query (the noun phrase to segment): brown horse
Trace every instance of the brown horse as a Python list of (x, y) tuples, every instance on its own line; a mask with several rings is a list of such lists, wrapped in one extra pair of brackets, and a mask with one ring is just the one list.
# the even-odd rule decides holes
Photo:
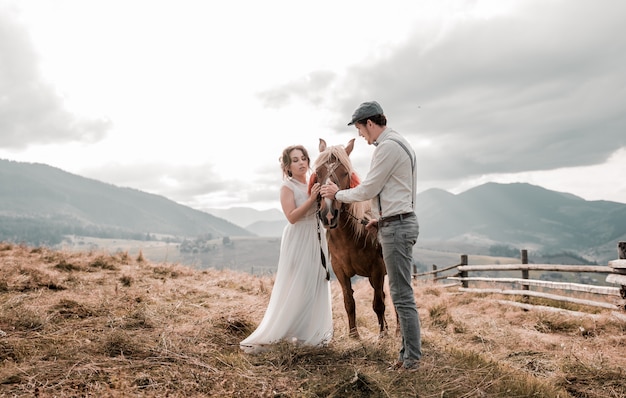
[[(383, 289), (386, 270), (382, 255), (382, 250), (374, 232), (365, 230), (366, 220), (372, 218), (371, 213), (370, 202), (341, 203), (330, 199), (319, 199), (318, 204), (319, 208), (318, 215), (327, 231), (328, 244), (332, 268), (342, 288), (345, 309), (348, 315), (349, 327), (349, 335), (354, 338), (359, 338), (356, 322), (356, 310), (350, 278), (356, 275), (367, 277), (374, 290), (373, 307), (378, 319), (380, 338), (387, 333), (388, 328), (385, 316), (385, 294)], [(322, 184), (332, 181), (342, 190), (357, 186), (359, 181), (349, 158), (354, 146), (354, 139), (350, 140), (347, 146), (327, 146), (324, 140), (320, 139), (319, 149), (320, 154), (315, 163), (315, 174), (312, 175), (311, 184), (316, 181)]]

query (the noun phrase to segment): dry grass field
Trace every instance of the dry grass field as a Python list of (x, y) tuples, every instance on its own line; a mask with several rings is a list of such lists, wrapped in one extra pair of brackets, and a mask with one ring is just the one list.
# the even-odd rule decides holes
[[(156, 263), (125, 253), (59, 251), (0, 243), (0, 397), (434, 397), (626, 397), (626, 321), (607, 310), (574, 308), (590, 315), (568, 315), (535, 309), (528, 311), (501, 302), (505, 297), (472, 295), (424, 282), (416, 282), (415, 289), (422, 325), (424, 355), (419, 373), (392, 372), (385, 369), (395, 359), (399, 341), (393, 334), (378, 340), (374, 312), (370, 309), (371, 289), (366, 281), (360, 281), (354, 286), (361, 340), (353, 340), (347, 336), (347, 323), (339, 286), (332, 282), (335, 337), (326, 348), (302, 348), (283, 343), (270, 352), (254, 356), (241, 353), (237, 344), (259, 324), (270, 296), (273, 278), (226, 270), (198, 270), (172, 263)], [(391, 329), (395, 328), (395, 318), (390, 310), (387, 316)]]

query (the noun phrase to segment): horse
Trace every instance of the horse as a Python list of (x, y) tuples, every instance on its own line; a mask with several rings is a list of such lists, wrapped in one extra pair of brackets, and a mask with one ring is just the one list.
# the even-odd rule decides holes
[[(372, 218), (370, 201), (341, 203), (339, 201), (318, 197), (318, 217), (326, 230), (332, 268), (342, 289), (345, 309), (348, 315), (349, 337), (360, 339), (356, 323), (356, 309), (351, 280), (356, 275), (367, 277), (374, 291), (372, 306), (378, 318), (379, 330), (379, 337), (386, 336), (388, 327), (385, 317), (385, 307), (384, 278), (387, 273), (382, 254), (382, 249), (375, 232), (366, 231), (367, 218)], [(359, 185), (359, 178), (352, 166), (349, 156), (353, 149), (355, 139), (350, 140), (347, 146), (327, 146), (326, 142), (320, 138), (319, 149), (320, 153), (314, 164), (314, 174), (311, 175), (310, 186), (317, 182), (324, 184), (331, 180), (341, 189), (347, 189)]]

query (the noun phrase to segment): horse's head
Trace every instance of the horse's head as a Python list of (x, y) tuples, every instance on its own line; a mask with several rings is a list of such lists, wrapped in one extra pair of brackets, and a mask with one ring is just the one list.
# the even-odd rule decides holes
[[(346, 147), (340, 146), (328, 146), (324, 140), (320, 139), (319, 149), (320, 153), (315, 163), (315, 172), (311, 177), (310, 186), (315, 182), (325, 184), (332, 180), (341, 190), (350, 188), (358, 185), (358, 178), (352, 167), (349, 156), (353, 149), (355, 140), (351, 139)], [(342, 208), (341, 203), (335, 200), (318, 198), (319, 209), (318, 215), (325, 228), (336, 228)]]

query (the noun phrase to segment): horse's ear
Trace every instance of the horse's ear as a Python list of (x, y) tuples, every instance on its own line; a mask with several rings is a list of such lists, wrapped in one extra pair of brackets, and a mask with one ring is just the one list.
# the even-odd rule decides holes
[(353, 172), (350, 179), (350, 188), (353, 188), (359, 185), (360, 184), (360, 180), (357, 174)]
[(319, 153), (324, 152), (327, 147), (327, 145), (324, 139), (320, 138), (319, 141), (320, 141), (319, 146)]
[(347, 154), (350, 155), (354, 147), (355, 138), (354, 140), (354, 138), (350, 140), (345, 149)]
[(316, 174), (312, 174), (309, 179), (308, 188), (308, 193), (310, 196), (312, 188), (312, 187), (317, 181), (317, 176)]

